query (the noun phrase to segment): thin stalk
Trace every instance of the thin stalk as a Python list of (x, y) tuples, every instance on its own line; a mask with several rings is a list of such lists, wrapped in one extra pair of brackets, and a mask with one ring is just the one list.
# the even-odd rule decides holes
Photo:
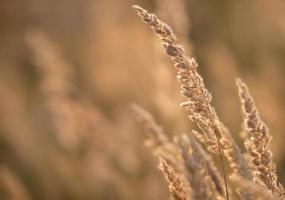
[(222, 168), (222, 171), (224, 180), (226, 195), (226, 199), (229, 200), (228, 187), (226, 175), (224, 164), (223, 154), (221, 149), (219, 144), (219, 155)]

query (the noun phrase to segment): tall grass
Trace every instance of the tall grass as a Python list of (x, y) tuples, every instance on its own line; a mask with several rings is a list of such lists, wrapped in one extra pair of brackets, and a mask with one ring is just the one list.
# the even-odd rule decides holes
[[(48, 0), (38, 1), (24, 0), (17, 4), (8, 0), (2, 2), (0, 8), (1, 29), (0, 36), (0, 200), (94, 200), (132, 200), (183, 199), (284, 199), (282, 186), (279, 181), (284, 181), (284, 138), (282, 134), (284, 127), (284, 90), (283, 53), (284, 45), (283, 4), (282, 0), (262, 1), (254, 0), (250, 2), (224, 1), (151, 0), (143, 0), (144, 5), (153, 9), (157, 16), (139, 7), (134, 8), (145, 22), (151, 26), (158, 38), (154, 37), (138, 20), (131, 8), (134, 0), (94, 0), (90, 1), (70, 0)], [(238, 93), (234, 81), (235, 77), (242, 77), (247, 84), (237, 79)], [(136, 117), (128, 110), (130, 102), (137, 102), (131, 106)], [(250, 95), (249, 86), (256, 103)], [(143, 134), (142, 125), (148, 134)], [(177, 106), (182, 101), (180, 110)], [(149, 156), (149, 148), (153, 155)], [(242, 115), (238, 114), (240, 107)], [(270, 123), (270, 129), (265, 125)]]
[[(150, 26), (154, 33), (158, 35), (161, 41), (167, 55), (171, 58), (177, 71), (177, 79), (181, 85), (181, 94), (187, 100), (180, 105), (187, 111), (190, 120), (196, 123), (198, 130), (192, 131), (192, 134), (179, 137), (175, 145), (176, 150), (180, 155), (175, 159), (184, 169), (180, 171), (175, 171), (175, 162), (166, 162), (160, 159), (163, 171), (169, 184), (170, 191), (174, 199), (233, 199), (230, 192), (224, 167), (223, 156), (227, 158), (229, 165), (232, 168), (231, 177), (241, 177), (239, 178), (232, 178), (233, 181), (238, 181), (244, 185), (251, 183), (255, 187), (239, 187), (231, 188), (231, 191), (235, 191), (241, 199), (256, 199), (256, 188), (262, 188), (268, 195), (261, 196), (259, 199), (278, 198), (283, 199), (285, 190), (278, 180), (270, 149), (269, 144), (271, 138), (267, 127), (261, 120), (255, 107), (255, 105), (245, 84), (239, 78), (237, 81), (241, 101), (241, 105), (244, 116), (244, 130), (248, 136), (245, 140), (245, 144), (250, 160), (243, 154), (233, 139), (229, 131), (219, 119), (211, 103), (212, 98), (197, 70), (198, 65), (195, 59), (187, 56), (182, 46), (178, 44), (177, 39), (171, 28), (165, 23), (160, 20), (157, 16), (138, 6), (133, 6), (134, 9), (144, 22)], [(218, 170), (210, 170), (215, 167), (212, 161), (209, 164), (206, 153), (201, 153), (195, 140), (198, 140), (209, 152), (220, 155), (225, 187), (225, 192), (221, 191), (221, 183), (214, 185), (221, 175), (212, 174)], [(152, 118), (146, 117), (144, 113), (138, 112), (141, 117), (153, 125)], [(158, 134), (157, 137), (162, 138), (163, 133), (154, 128), (146, 129)], [(163, 153), (158, 157), (163, 157)], [(187, 180), (185, 184), (183, 180)], [(165, 154), (168, 155), (167, 150)]]

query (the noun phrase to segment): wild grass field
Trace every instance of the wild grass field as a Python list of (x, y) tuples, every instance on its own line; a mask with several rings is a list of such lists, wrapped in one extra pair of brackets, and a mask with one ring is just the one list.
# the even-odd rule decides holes
[(235, 199), (252, 200), (285, 199), (285, 152), (284, 148), (285, 84), (285, 28), (283, 20), (285, 4), (282, 0), (263, 1), (257, 0), (232, 2), (228, 1), (160, 0), (60, 0), (23, 0), (18, 2), (2, 0), (0, 9), (0, 199), (9, 200), (117, 200), (146, 199), (150, 200), (167, 199), (186, 200)]

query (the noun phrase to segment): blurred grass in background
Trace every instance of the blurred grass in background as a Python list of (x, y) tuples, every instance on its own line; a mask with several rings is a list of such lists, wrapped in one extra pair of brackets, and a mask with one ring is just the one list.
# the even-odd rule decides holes
[[(141, 24), (131, 8), (131, 4), (140, 4), (155, 12), (155, 2), (148, 0), (135, 1), (131, 0), (82, 0), (46, 0), (42, 1), (24, 0), (17, 2), (9, 0), (2, 0), (0, 8), (0, 175), (0, 195), (7, 199), (150, 199), (164, 199), (168, 197), (167, 188), (160, 173), (156, 169), (156, 163), (143, 145), (144, 135), (134, 121), (129, 111), (129, 103), (136, 102), (149, 109), (160, 121), (168, 133), (173, 135), (188, 131), (192, 128), (186, 117), (179, 107), (179, 89), (172, 67), (157, 68), (156, 40), (146, 26)], [(285, 152), (283, 147), (284, 137), (285, 92), (284, 88), (285, 62), (285, 4), (282, 0), (262, 1), (222, 1), (215, 2), (208, 0), (200, 1), (189, 0), (187, 4), (190, 31), (189, 38), (192, 44), (191, 50), (200, 64), (200, 70), (205, 79), (208, 88), (213, 94), (214, 103), (221, 118), (233, 131), (234, 137), (238, 138), (241, 122), (235, 78), (240, 76), (247, 82), (263, 117), (273, 134), (272, 148), (279, 170), (281, 181), (285, 183)]]

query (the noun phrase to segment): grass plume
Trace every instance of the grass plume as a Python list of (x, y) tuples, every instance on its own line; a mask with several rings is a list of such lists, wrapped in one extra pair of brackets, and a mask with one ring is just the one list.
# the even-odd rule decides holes
[(276, 172), (276, 166), (273, 161), (273, 155), (270, 149), (270, 142), (272, 138), (266, 125), (261, 119), (257, 109), (254, 101), (250, 94), (248, 89), (245, 83), (241, 79), (237, 79), (237, 84), (239, 91), (239, 95), (241, 103), (243, 118), (244, 116), (243, 125), (243, 130), (246, 134), (245, 140), (244, 144), (250, 156), (252, 164), (254, 167), (254, 181), (259, 184), (263, 185), (273, 192), (275, 194), (279, 196), (284, 196), (285, 192), (283, 186), (279, 183), (278, 178)]
[[(277, 178), (275, 165), (272, 160), (272, 154), (269, 148), (269, 143), (271, 139), (268, 129), (265, 124), (261, 121), (252, 99), (245, 84), (238, 80), (238, 84), (243, 113), (245, 118), (244, 123), (244, 128), (249, 136), (246, 140), (246, 149), (252, 158), (254, 169), (252, 172), (251, 166), (238, 146), (232, 137), (229, 131), (219, 119), (211, 102), (212, 98), (209, 92), (206, 88), (203, 79), (197, 70), (198, 65), (195, 59), (187, 56), (184, 49), (178, 42), (176, 36), (168, 25), (160, 20), (157, 16), (136, 5), (133, 7), (137, 14), (141, 17), (142, 21), (149, 25), (156, 35), (158, 35), (162, 43), (166, 53), (172, 60), (177, 71), (177, 79), (181, 85), (181, 94), (187, 100), (180, 105), (186, 110), (191, 121), (195, 122), (199, 130), (194, 130), (193, 134), (198, 141), (209, 151), (219, 155), (221, 163), (225, 186), (225, 192), (221, 187), (221, 178), (213, 163), (209, 157), (195, 141), (194, 137), (180, 136), (176, 141), (177, 148), (179, 148), (184, 166), (184, 175), (188, 181), (191, 191), (190, 197), (194, 199), (212, 199), (215, 195), (214, 199), (229, 199), (229, 193), (223, 159), (223, 155), (227, 158), (229, 165), (232, 170), (232, 177), (240, 177), (232, 179), (241, 184), (233, 188), (241, 199), (248, 200), (252, 200), (256, 198), (256, 188), (262, 186), (266, 186), (268, 190), (266, 193), (282, 198), (284, 191), (283, 186), (278, 182)], [(257, 187), (247, 187), (245, 186), (253, 181), (257, 183)]]

